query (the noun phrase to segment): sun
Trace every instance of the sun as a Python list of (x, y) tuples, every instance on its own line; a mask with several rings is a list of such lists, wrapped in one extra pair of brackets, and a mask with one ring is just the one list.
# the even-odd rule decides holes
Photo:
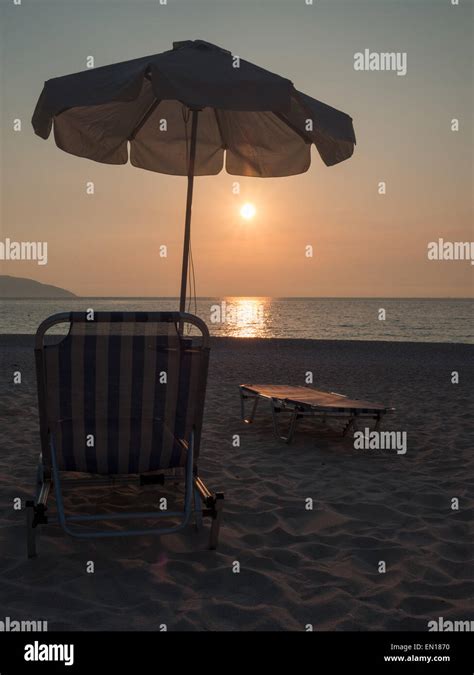
[(253, 218), (256, 213), (256, 209), (254, 205), (248, 202), (244, 204), (243, 205), (240, 210), (240, 214), (244, 219), (249, 220)]

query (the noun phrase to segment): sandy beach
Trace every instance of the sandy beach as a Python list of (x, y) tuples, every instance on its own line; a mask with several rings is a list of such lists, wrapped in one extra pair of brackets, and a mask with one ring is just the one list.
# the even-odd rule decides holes
[[(39, 558), (26, 560), (24, 512), (13, 510), (14, 498), (31, 499), (39, 445), (32, 336), (0, 336), (2, 446), (0, 456), (1, 511), (0, 518), (0, 619), (46, 620), (50, 630), (158, 630), (163, 623), (171, 630), (304, 630), (309, 623), (317, 630), (427, 630), (427, 621), (439, 619), (469, 619), (474, 586), (472, 578), (473, 454), (473, 346), (456, 344), (276, 340), (213, 338), (200, 467), (202, 476), (212, 489), (225, 491), (225, 511), (218, 552), (206, 551), (208, 530), (163, 537), (82, 541), (71, 539), (56, 525), (45, 526), (39, 539)], [(329, 428), (314, 420), (301, 421), (291, 447), (278, 442), (273, 436), (269, 411), (262, 407), (252, 426), (240, 422), (238, 384), (251, 381), (303, 384), (305, 371), (313, 371), (315, 387), (381, 402), (396, 408), (396, 414), (385, 418), (384, 428), (407, 432), (408, 452), (354, 450), (352, 435), (342, 439), (340, 424)], [(67, 499), (65, 504), (93, 510), (124, 506), (143, 510), (157, 501), (157, 489), (128, 487), (108, 492), (98, 488)], [(22, 372), (22, 384), (13, 384), (13, 371)], [(451, 384), (451, 371), (459, 371), (459, 384)], [(240, 434), (240, 447), (232, 447), (233, 434)], [(94, 574), (86, 573), (87, 561), (94, 561)], [(313, 498), (313, 511), (305, 509), (305, 499)], [(459, 510), (451, 509), (452, 499), (459, 498)], [(385, 561), (386, 573), (379, 573), (379, 561)], [(235, 561), (240, 562), (240, 573), (232, 572)]]

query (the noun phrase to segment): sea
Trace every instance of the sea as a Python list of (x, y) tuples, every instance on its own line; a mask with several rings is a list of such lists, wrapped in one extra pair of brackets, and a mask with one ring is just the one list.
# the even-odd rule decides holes
[[(187, 310), (205, 320), (212, 335), (229, 337), (343, 340), (358, 340), (461, 343), (474, 343), (474, 301), (470, 299), (319, 298), (224, 297), (200, 297), (188, 305)], [(60, 299), (5, 299), (1, 301), (0, 334), (34, 334), (42, 319), (59, 312), (92, 310), (121, 311), (161, 311), (178, 309), (178, 298), (151, 298), (75, 297)]]

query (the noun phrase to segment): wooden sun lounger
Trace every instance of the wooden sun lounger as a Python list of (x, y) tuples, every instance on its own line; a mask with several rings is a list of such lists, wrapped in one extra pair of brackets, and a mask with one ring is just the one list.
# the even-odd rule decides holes
[[(375, 430), (379, 428), (383, 416), (394, 409), (378, 403), (355, 399), (351, 399), (341, 394), (333, 392), (326, 392), (302, 386), (258, 384), (240, 384), (241, 412), (242, 419), (247, 423), (252, 423), (260, 399), (265, 399), (269, 401), (275, 435), (281, 440), (290, 443), (294, 435), (297, 418), (306, 416), (327, 418), (328, 417), (338, 417), (347, 418), (347, 422), (344, 428), (343, 435), (356, 428), (357, 421), (363, 419), (376, 419)], [(290, 416), (289, 428), (286, 435), (281, 432), (278, 416), (284, 412)], [(248, 398), (254, 402), (249, 418), (245, 414), (245, 403)]]

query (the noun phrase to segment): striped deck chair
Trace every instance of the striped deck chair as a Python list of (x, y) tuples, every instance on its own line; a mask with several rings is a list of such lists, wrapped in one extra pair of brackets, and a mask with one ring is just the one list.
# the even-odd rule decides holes
[[(28, 557), (36, 556), (36, 526), (48, 523), (47, 503), (50, 490), (54, 488), (59, 523), (68, 534), (81, 538), (173, 533), (185, 528), (194, 512), (198, 528), (205, 516), (212, 518), (210, 548), (216, 549), (223, 506), (223, 493), (210, 493), (197, 473), (209, 354), (209, 333), (203, 321), (193, 315), (175, 312), (72, 312), (53, 315), (38, 327), (35, 345), (41, 443), (35, 499), (26, 503)], [(186, 480), (183, 511), (121, 512), (116, 514), (66, 515), (62, 495), (62, 484), (83, 482), (91, 485), (114, 483), (164, 484), (165, 480)], [(167, 519), (171, 522), (166, 526), (137, 529), (95, 529), (91, 522), (123, 519)], [(45, 335), (53, 326), (69, 323), (69, 331), (66, 336)]]

